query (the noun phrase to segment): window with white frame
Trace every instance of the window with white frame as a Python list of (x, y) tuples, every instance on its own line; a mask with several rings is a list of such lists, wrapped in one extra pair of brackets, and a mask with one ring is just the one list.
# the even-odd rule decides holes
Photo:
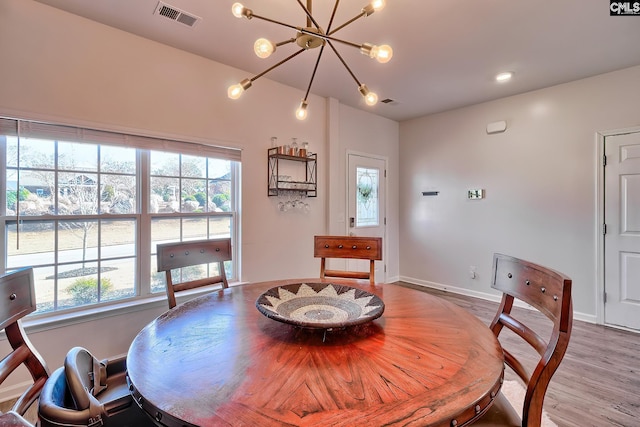
[[(37, 313), (73, 310), (99, 304), (105, 305), (143, 298), (165, 291), (164, 275), (156, 272), (155, 248), (159, 243), (231, 236), (234, 249), (233, 261), (225, 264), (226, 276), (237, 279), (238, 252), (235, 244), (238, 234), (237, 208), (240, 151), (234, 149), (64, 126), (0, 118), (0, 175), (5, 177), (0, 183), (0, 230), (5, 254), (0, 261), (0, 271), (5, 272), (24, 267), (34, 267)], [(214, 264), (183, 273), (195, 276), (215, 275)]]

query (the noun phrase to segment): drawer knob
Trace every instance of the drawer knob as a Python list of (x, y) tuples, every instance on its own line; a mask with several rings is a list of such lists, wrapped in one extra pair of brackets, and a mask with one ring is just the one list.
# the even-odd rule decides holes
[(327, 244), (326, 243), (324, 247), (326, 248), (329, 248), (329, 245)]
[(358, 246), (354, 245), (353, 244), (352, 249), (357, 249), (357, 247)]
[(344, 248), (343, 247), (343, 245), (341, 244), (337, 247), (340, 249)]
[(371, 246), (366, 246), (366, 249), (369, 250), (371, 249)]
[(16, 300), (17, 296), (15, 293), (12, 293), (9, 297), (9, 298), (11, 301)]

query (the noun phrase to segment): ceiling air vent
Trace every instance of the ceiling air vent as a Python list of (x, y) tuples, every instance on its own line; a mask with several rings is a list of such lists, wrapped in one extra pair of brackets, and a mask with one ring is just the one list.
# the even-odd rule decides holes
[(398, 103), (394, 100), (389, 98), (387, 98), (382, 100), (379, 102), (386, 104), (396, 104)]
[(154, 13), (155, 15), (159, 15), (188, 26), (193, 27), (202, 19), (195, 15), (186, 12), (162, 2), (159, 2)]

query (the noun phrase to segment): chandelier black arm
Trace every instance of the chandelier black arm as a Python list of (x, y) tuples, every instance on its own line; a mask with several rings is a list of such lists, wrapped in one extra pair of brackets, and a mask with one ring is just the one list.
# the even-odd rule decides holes
[(331, 34), (331, 26), (332, 26), (339, 3), (339, 0), (336, 0), (327, 28), (327, 30), (326, 30), (328, 34)]
[(290, 38), (290, 39), (276, 43), (275, 46), (278, 47), (279, 47), (286, 44), (295, 42), (297, 40), (294, 38)]
[(330, 31), (327, 31), (327, 35), (330, 35), (335, 33), (348, 25), (365, 16), (366, 16), (366, 12), (361, 12), (360, 14), (349, 20), (344, 23), (336, 28)]
[(251, 14), (252, 18), (256, 18), (259, 19), (276, 24), (289, 28), (299, 31), (301, 27), (299, 27), (279, 21), (259, 15), (255, 14)]
[(272, 66), (260, 73), (249, 79), (252, 82), (256, 80), (272, 70), (285, 63), (306, 50), (307, 49), (301, 49), (286, 58)]
[(319, 24), (315, 20), (312, 15), (310, 9), (305, 6), (304, 5), (301, 0), (297, 0), (298, 3), (304, 11), (308, 19), (307, 20), (308, 26), (310, 26), (310, 21), (314, 24), (316, 28), (320, 28)]
[(314, 80), (315, 75), (321, 58), (325, 47), (324, 44), (320, 49), (320, 51), (315, 64), (310, 80), (304, 99), (304, 101), (306, 101), (310, 92), (311, 87)]
[(339, 53), (337, 50), (329, 40), (328, 42), (329, 46), (330, 46), (336, 55), (342, 63), (359, 87), (362, 85), (355, 75), (349, 67), (343, 58)]

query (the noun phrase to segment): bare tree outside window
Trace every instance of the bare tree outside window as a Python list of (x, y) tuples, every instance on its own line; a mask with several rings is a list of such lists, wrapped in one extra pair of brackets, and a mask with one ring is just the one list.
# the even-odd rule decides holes
[[(164, 292), (164, 280), (155, 270), (155, 247), (158, 242), (234, 236), (235, 218), (233, 177), (238, 175), (234, 161), (187, 154), (146, 150), (129, 146), (25, 137), (0, 134), (0, 150), (4, 151), (5, 164), (0, 164), (0, 190), (4, 192), (6, 203), (0, 214), (0, 224), (4, 229), (5, 269), (9, 270), (32, 265), (34, 271), (38, 314), (117, 300), (140, 298), (156, 292)], [(231, 261), (226, 267), (228, 277), (233, 277), (235, 265)], [(151, 271), (141, 271), (141, 265), (151, 266)], [(120, 135), (115, 135), (118, 142), (127, 141)], [(60, 136), (57, 128), (54, 135)]]

